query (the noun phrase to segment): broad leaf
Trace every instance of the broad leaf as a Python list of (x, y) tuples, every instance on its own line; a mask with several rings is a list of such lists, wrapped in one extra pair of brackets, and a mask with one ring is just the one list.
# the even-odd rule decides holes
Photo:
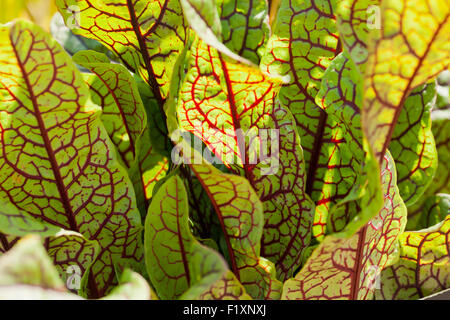
[(215, 285), (208, 290), (201, 294), (198, 298), (198, 300), (251, 300), (251, 297), (246, 293), (244, 288), (236, 279), (234, 275), (231, 271), (228, 271), (221, 279), (217, 281)]
[(16, 236), (20, 237), (30, 233), (35, 233), (40, 235), (44, 237), (54, 235), (60, 230), (60, 228), (44, 222), (38, 220), (34, 218), (26, 212), (20, 210), (10, 202), (5, 200), (0, 200), (0, 234), (7, 234), (12, 236)]
[(236, 173), (245, 175), (263, 203), (265, 223), (262, 243), (261, 254), (276, 264), (278, 276), (282, 278), (289, 277), (293, 270), (299, 266), (302, 250), (308, 246), (311, 237), (310, 230), (312, 219), (312, 203), (304, 192), (305, 177), (303, 155), (296, 129), (290, 114), (275, 98), (280, 81), (265, 76), (257, 69), (234, 62), (200, 40), (195, 40), (185, 64), (187, 71), (181, 82), (177, 109), (180, 126), (200, 138), (219, 159)]
[(278, 96), (283, 105), (287, 106), (294, 116), (303, 148), (306, 167), (306, 192), (316, 204), (316, 210), (313, 231), (314, 237), (320, 239), (326, 234), (326, 218), (328, 210), (338, 201), (346, 197), (349, 191), (349, 186), (354, 185), (354, 175), (348, 175), (348, 171), (355, 160), (349, 152), (343, 128), (336, 118), (320, 108), (316, 98), (321, 86), (321, 81), (327, 68), (333, 59), (342, 50), (338, 37), (334, 12), (335, 0), (312, 1), (290, 0), (282, 0), (278, 13), (273, 33), (268, 42), (266, 53), (262, 60), (262, 70), (270, 74), (286, 76), (290, 81), (282, 87)]
[(182, 297), (186, 299), (196, 298), (209, 289), (227, 273), (226, 263), (216, 252), (202, 245), (194, 238), (189, 229), (187, 193), (181, 179), (175, 175), (167, 179), (153, 198), (145, 222), (145, 248), (146, 254), (145, 258), (148, 272), (158, 295), (163, 299), (174, 299)]
[(376, 290), (376, 299), (402, 300), (407, 299), (415, 299), (422, 298), (445, 289), (450, 288), (450, 252), (449, 247), (450, 225), (450, 212), (448, 211), (445, 220), (431, 228), (425, 230), (406, 232), (401, 235), (399, 239), (400, 243), (400, 260), (392, 266), (386, 269), (381, 273), (380, 286), (380, 290)]
[(73, 56), (73, 61), (91, 71), (94, 74), (87, 74), (85, 78), (90, 88), (92, 99), (96, 104), (102, 107), (102, 114), (101, 118), (110, 137), (126, 165), (130, 168), (137, 157), (136, 143), (141, 136), (147, 121), (145, 111), (139, 93), (138, 89), (131, 75), (122, 65), (110, 63), (110, 60), (103, 54), (92, 51), (80, 51)]
[(327, 236), (323, 241), (314, 251), (301, 270), (294, 278), (285, 282), (283, 293), (283, 299), (371, 299), (376, 286), (377, 277), (382, 269), (394, 262), (396, 258), (397, 242), (399, 235), (403, 232), (406, 221), (406, 208), (400, 196), (396, 183), (396, 175), (395, 168), (392, 158), (387, 154), (384, 162), (382, 174), (382, 186), (384, 193), (384, 204), (382, 209), (368, 224), (364, 226), (355, 234), (349, 238), (340, 238), (333, 236)]
[(220, 18), (216, 4), (216, 0), (202, 1), (204, 0), (180, 0), (184, 14), (189, 25), (202, 40), (207, 44), (233, 59), (247, 64), (251, 64), (251, 62), (235, 53), (222, 43), (222, 27)]
[(379, 27), (377, 23), (381, 23), (379, 13), (379, 8), (380, 0), (343, 0), (337, 2), (336, 15), (337, 13), (337, 27), (339, 31), (339, 35), (344, 47), (351, 57), (353, 61), (357, 66), (359, 71), (364, 75), (365, 65), (368, 58), (367, 41), (370, 30)]
[(414, 88), (424, 83), (449, 67), (450, 63), (450, 3), (446, 0), (437, 0), (431, 2), (427, 0), (384, 0), (381, 6), (381, 20), (383, 24), (380, 29), (372, 29), (369, 35), (368, 46), (369, 54), (366, 69), (364, 85), (364, 106), (362, 112), (362, 121), (365, 135), (368, 139), (377, 160), (380, 164), (389, 144), (406, 99)]
[(145, 213), (147, 209), (146, 203), (156, 182), (164, 176), (165, 172), (167, 159), (155, 151), (152, 145), (145, 108), (142, 102), (138, 88), (129, 72), (122, 65), (110, 63), (109, 59), (103, 54), (92, 51), (81, 51), (73, 56), (73, 61), (89, 70), (94, 74), (86, 74), (85, 78), (89, 86), (93, 102), (101, 106), (103, 110), (101, 118), (110, 137), (127, 168), (134, 185), (140, 209)]
[(264, 220), (262, 203), (246, 179), (238, 176), (222, 173), (210, 165), (205, 164), (201, 165), (190, 165), (212, 201), (224, 233), (232, 270), (251, 296), (256, 299), (279, 299), (281, 292), (281, 283), (275, 279), (274, 267), (270, 262), (262, 260), (260, 256), (261, 238), (263, 232)]
[[(57, 5), (67, 24), (67, 23), (75, 21), (72, 31), (77, 34), (99, 41), (115, 54), (129, 69), (139, 73), (151, 86), (155, 98), (160, 102), (167, 96), (173, 67), (177, 58), (178, 53), (183, 49), (185, 38), (185, 28), (180, 5), (178, 0), (152, 0), (148, 1), (140, 0), (56, 0)], [(77, 12), (74, 12), (68, 8), (76, 8)], [(78, 19), (75, 15), (79, 15)]]
[(89, 91), (76, 67), (60, 46), (39, 28), (27, 22), (19, 21), (0, 28), (0, 39), (4, 45), (0, 49), (0, 95), (4, 96), (0, 110), (0, 120), (3, 132), (0, 153), (0, 166), (1, 170), (0, 191), (2, 197), (6, 197), (19, 209), (37, 219), (61, 228), (81, 233), (87, 240), (98, 240), (101, 248), (97, 259), (92, 267), (90, 280), (91, 296), (102, 296), (114, 281), (113, 261), (124, 257), (132, 262), (141, 257), (139, 244), (140, 222), (139, 213), (136, 207), (134, 191), (125, 171), (117, 162), (114, 148), (100, 120), (101, 108), (89, 101)]
[[(362, 144), (362, 136), (360, 121), (359, 109), (362, 100), (361, 87), (358, 83), (360, 76), (352, 60), (345, 54), (341, 52), (332, 62), (325, 72), (320, 90), (316, 96), (316, 103), (327, 113), (327, 122), (332, 125), (332, 129), (326, 131), (327, 135), (322, 142), (323, 149), (320, 150), (318, 162), (312, 188), (312, 197), (316, 202), (316, 210), (313, 231), (315, 237), (321, 239), (325, 234), (340, 231), (343, 227), (359, 210), (358, 205), (354, 200), (358, 199), (359, 195), (349, 201), (358, 186), (365, 184), (361, 176), (362, 165), (365, 156)], [(336, 215), (330, 220), (329, 213), (333, 206), (342, 202), (346, 203), (338, 210), (344, 210), (343, 214)]]
[(421, 197), (425, 190), (431, 182), (436, 170), (437, 162), (436, 148), (434, 139), (431, 128), (431, 109), (434, 105), (436, 96), (435, 85), (432, 83), (417, 88), (409, 95), (405, 102), (405, 107), (401, 112), (389, 145), (389, 149), (395, 160), (398, 176), (398, 185), (401, 195), (407, 206), (411, 205)]

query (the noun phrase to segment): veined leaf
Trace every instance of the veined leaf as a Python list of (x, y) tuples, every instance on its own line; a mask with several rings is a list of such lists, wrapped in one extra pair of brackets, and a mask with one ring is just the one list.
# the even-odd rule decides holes
[(437, 109), (432, 111), (431, 115), (432, 121), (432, 131), (435, 141), (437, 151), (438, 165), (433, 179), (423, 195), (421, 200), (416, 202), (415, 204), (408, 208), (408, 219), (407, 230), (417, 230), (423, 227), (418, 225), (421, 214), (424, 210), (424, 206), (428, 199), (432, 198), (439, 193), (450, 193), (450, 115), (450, 111), (445, 109), (441, 110)]
[(439, 193), (435, 195), (427, 197), (420, 207), (421, 211), (414, 216), (414, 220), (416, 220), (414, 224), (414, 230), (411, 231), (425, 229), (431, 227), (439, 223), (444, 220), (447, 215), (450, 214), (450, 195), (445, 193)]
[(27, 22), (19, 21), (0, 28), (0, 39), (4, 45), (0, 49), (0, 90), (3, 100), (0, 110), (1, 135), (0, 166), (1, 170), (0, 195), (7, 198), (19, 209), (37, 219), (61, 228), (81, 233), (87, 240), (98, 240), (101, 248), (98, 257), (91, 270), (91, 296), (102, 296), (114, 280), (113, 262), (122, 257), (134, 261), (141, 258), (139, 242), (140, 218), (136, 207), (134, 191), (124, 169), (117, 162), (114, 149), (100, 120), (101, 109), (89, 100), (89, 91), (76, 67), (60, 46), (39, 28)]
[[(137, 196), (138, 205), (145, 216), (147, 208), (146, 202), (150, 199), (152, 189), (155, 183), (164, 176), (167, 160), (153, 149), (150, 138), (147, 117), (138, 88), (129, 72), (122, 65), (110, 63), (109, 59), (103, 54), (92, 51), (80, 51), (73, 56), (74, 61), (94, 73), (85, 75), (86, 81), (89, 85), (93, 102), (101, 106), (103, 110), (101, 118), (112, 141), (115, 145), (127, 168), (134, 185)], [(147, 171), (152, 171), (149, 175)]]
[(407, 206), (411, 205), (421, 197), (425, 190), (431, 182), (436, 170), (437, 164), (436, 147), (431, 128), (431, 109), (435, 103), (436, 93), (435, 84), (432, 83), (416, 88), (408, 97), (405, 102), (405, 106), (401, 112), (389, 145), (389, 149), (395, 160), (398, 176), (398, 185), (402, 198)]
[(437, 95), (436, 108), (439, 109), (449, 109), (450, 107), (450, 70), (447, 70), (443, 72), (437, 77), (437, 85), (436, 89), (437, 91)]
[[(46, 222), (42, 222), (34, 218), (30, 214), (18, 210), (11, 202), (2, 202), (1, 206), (4, 211), (0, 213), (0, 221), (4, 221), (0, 227), (0, 239), (2, 243), (3, 250), (0, 248), (0, 252), (10, 250), (17, 240), (30, 233), (37, 234), (45, 239), (44, 244), (50, 257), (53, 259), (53, 263), (57, 269), (62, 279), (66, 282), (69, 272), (75, 272), (80, 281), (95, 260), (99, 251), (99, 246), (97, 241), (90, 241), (85, 239), (81, 234), (74, 232), (69, 232)], [(79, 287), (76, 288), (81, 295), (85, 295), (85, 289), (79, 281)]]
[(414, 88), (424, 83), (449, 67), (450, 63), (450, 3), (446, 0), (414, 0), (410, 1), (400, 0), (384, 0), (381, 5), (381, 20), (383, 24), (381, 29), (372, 29), (369, 35), (368, 48), (369, 53), (364, 84), (364, 106), (362, 112), (362, 121), (364, 132), (379, 163), (388, 147), (403, 106), (407, 97)]
[(266, 77), (257, 69), (229, 60), (217, 51), (200, 40), (195, 40), (185, 64), (187, 71), (180, 88), (177, 110), (180, 126), (200, 138), (219, 159), (236, 173), (245, 175), (263, 203), (265, 220), (261, 254), (276, 264), (278, 277), (285, 279), (299, 266), (302, 252), (308, 245), (311, 237), (310, 230), (313, 218), (312, 211), (313, 205), (304, 191), (304, 183), (305, 177), (303, 155), (294, 122), (289, 112), (276, 99), (277, 89), (279, 81)]
[(216, 0), (221, 21), (222, 42), (232, 51), (258, 65), (265, 45), (269, 36), (268, 15), (268, 6), (266, 0), (239, 1), (231, 0)]
[(202, 1), (204, 0), (180, 0), (185, 17), (191, 28), (205, 43), (221, 52), (222, 53), (237, 61), (247, 64), (251, 64), (251, 62), (235, 53), (222, 43), (222, 26), (216, 4), (216, 0)]
[(393, 263), (396, 259), (397, 241), (399, 235), (403, 232), (406, 221), (406, 208), (400, 196), (396, 183), (396, 176), (395, 167), (392, 159), (388, 153), (384, 161), (382, 175), (382, 183), (384, 194), (384, 204), (382, 209), (368, 224), (364, 226), (355, 234), (349, 238), (338, 238), (334, 236), (327, 236), (323, 241), (314, 251), (300, 272), (292, 279), (285, 282), (283, 293), (283, 299), (371, 299), (379, 272), (387, 266)]
[(152, 291), (146, 280), (139, 274), (129, 269), (125, 269), (120, 278), (119, 285), (112, 290), (110, 294), (102, 299), (105, 300), (157, 300), (156, 295)]
[(151, 280), (159, 296), (163, 299), (173, 299), (178, 298), (191, 299), (199, 297), (203, 293), (208, 290), (227, 273), (226, 262), (214, 251), (202, 245), (194, 238), (189, 229), (187, 193), (181, 179), (175, 175), (167, 179), (153, 198), (145, 222), (145, 256), (147, 268)]
[(136, 149), (139, 150), (139, 166), (134, 167), (141, 169), (131, 173), (131, 178), (135, 185), (141, 180), (143, 181), (146, 199), (150, 199), (153, 193), (153, 189), (160, 180), (165, 177), (169, 169), (169, 155), (168, 151), (171, 140), (167, 137), (167, 132), (166, 123), (164, 117), (161, 113), (157, 102), (153, 97), (150, 89), (142, 80), (136, 79), (139, 90), (147, 116), (147, 123), (142, 134), (141, 139), (138, 140)]
[(67, 286), (70, 282), (71, 278), (78, 277), (72, 287), (68, 287), (68, 289), (72, 289), (80, 295), (85, 297), (89, 293), (86, 287), (88, 283), (88, 275), (90, 268), (95, 261), (100, 251), (100, 247), (97, 241), (93, 240), (92, 241), (85, 239), (80, 233), (63, 231), (51, 237), (45, 238), (44, 245), (47, 250), (48, 255), (53, 259), (53, 264), (58, 271), (61, 278)]
[(8, 235), (6, 234), (0, 233), (0, 256), (10, 250), (17, 242), (20, 238), (20, 237)]
[(195, 176), (186, 179), (186, 187), (189, 193), (190, 218), (193, 223), (193, 231), (196, 236), (203, 239), (212, 238), (216, 243), (219, 240), (221, 227), (216, 213), (207, 193), (196, 176), (192, 173)]
[(44, 237), (54, 235), (61, 229), (55, 226), (38, 220), (29, 215), (28, 213), (20, 210), (15, 206), (9, 202), (5, 200), (0, 200), (0, 234), (7, 234), (11, 236), (16, 236), (20, 237), (30, 233), (35, 233), (40, 235)]
[(450, 225), (450, 211), (444, 221), (431, 228), (418, 231), (405, 232), (399, 237), (400, 247), (400, 258), (398, 262), (386, 269), (381, 273), (380, 290), (376, 290), (376, 299), (402, 300), (407, 299), (416, 299), (424, 297), (448, 288), (450, 288), (450, 254), (449, 247)]
[(129, 71), (119, 64), (112, 64), (106, 55), (92, 51), (80, 51), (73, 56), (73, 61), (94, 73), (86, 75), (86, 82), (89, 84), (93, 102), (102, 107), (102, 121), (112, 141), (116, 146), (118, 151), (126, 165), (130, 167), (137, 157), (136, 145), (137, 141), (141, 136), (147, 121), (145, 111), (139, 93), (138, 89)]
[[(162, 106), (162, 99), (167, 96), (173, 67), (179, 53), (184, 48), (185, 34), (185, 28), (179, 0), (120, 0), (57, 0), (57, 5), (66, 22), (66, 24), (75, 21), (72, 31), (76, 34), (97, 40), (108, 48), (121, 59), (124, 64), (131, 70), (139, 73), (151, 86), (154, 96)], [(77, 8), (76, 12), (71, 8)]]
[(234, 274), (229, 270), (221, 279), (217, 281), (215, 285), (205, 292), (198, 297), (199, 300), (251, 300), (251, 297), (246, 293), (244, 288), (239, 281), (236, 281)]
[(327, 115), (315, 104), (315, 97), (320, 87), (322, 76), (332, 60), (340, 51), (333, 8), (333, 0), (308, 1), (298, 0), (282, 0), (273, 34), (269, 39), (266, 53), (261, 62), (263, 71), (273, 75), (280, 75), (289, 78), (289, 82), (282, 87), (279, 94), (279, 98), (283, 105), (287, 106), (294, 116), (297, 124), (305, 159), (308, 176), (308, 183), (311, 189), (318, 160), (321, 149), (326, 149), (331, 147), (322, 148), (322, 139), (332, 139), (331, 126), (327, 124)]
[(336, 14), (337, 16), (337, 27), (339, 31), (339, 36), (346, 50), (350, 55), (353, 61), (357, 66), (360, 72), (364, 74), (366, 62), (368, 58), (367, 41), (370, 29), (377, 28), (378, 19), (380, 19), (378, 14), (380, 2), (380, 0), (343, 0), (337, 2)]
[(321, 239), (326, 233), (326, 218), (328, 210), (338, 201), (346, 197), (350, 186), (354, 184), (354, 176), (348, 174), (354, 159), (348, 151), (343, 128), (335, 117), (322, 110), (316, 102), (316, 97), (319, 91), (325, 71), (333, 59), (341, 50), (340, 43), (338, 39), (334, 12), (335, 0), (308, 1), (294, 0), (282, 0), (272, 35), (269, 40), (267, 47), (267, 51), (262, 60), (262, 67), (265, 72), (289, 77), (289, 82), (282, 87), (278, 96), (283, 105), (287, 106), (294, 116), (304, 152), (306, 168), (306, 192), (316, 204), (316, 209), (313, 230), (314, 237)]
[[(362, 135), (359, 110), (362, 99), (362, 86), (358, 84), (361, 77), (355, 65), (345, 51), (337, 56), (327, 70), (324, 76), (321, 89), (315, 98), (317, 103), (328, 114), (328, 118), (337, 120), (341, 127), (342, 137), (336, 158), (342, 162), (337, 166), (328, 166), (317, 171), (319, 173), (323, 171), (330, 176), (322, 190), (331, 190), (330, 204), (326, 206), (319, 206), (316, 212), (315, 227), (319, 226), (323, 229), (326, 222), (327, 233), (339, 232), (343, 235), (349, 236), (355, 233), (377, 214), (381, 207), (383, 202), (382, 196), (380, 192), (379, 169), (374, 161), (366, 140)], [(336, 189), (328, 187), (333, 178), (345, 177), (345, 179), (335, 181)], [(321, 235), (315, 232), (315, 236)]]
[(4, 290), (4, 286), (16, 285), (16, 284), (40, 286), (45, 288), (49, 288), (61, 292), (67, 291), (64, 282), (60, 279), (57, 271), (54, 267), (41, 242), (41, 238), (36, 235), (29, 235), (18, 241), (12, 250), (1, 256), (0, 261), (0, 288)]
[[(341, 200), (347, 204), (342, 205), (338, 214), (334, 214), (328, 221), (329, 231), (335, 232), (343, 227), (349, 220), (351, 216), (355, 216), (359, 211), (358, 206), (369, 213), (366, 207), (354, 202), (362, 195), (352, 195), (355, 186), (363, 187), (368, 175), (361, 172), (364, 168), (364, 163), (370, 165), (368, 160), (364, 154), (360, 109), (363, 97), (362, 77), (357, 68), (345, 51), (335, 58), (325, 74), (321, 89), (317, 95), (316, 102), (327, 112), (329, 116), (337, 118), (343, 129), (343, 140), (340, 145), (340, 150), (347, 151), (336, 154), (343, 164), (327, 171), (331, 178), (342, 177), (336, 184), (341, 194), (347, 195), (347, 199)], [(405, 103), (409, 108), (402, 109), (399, 124), (394, 131), (394, 138), (390, 146), (392, 154), (397, 163), (398, 185), (402, 198), (406, 199), (408, 204), (418, 199), (430, 183), (436, 167), (435, 145), (431, 130), (430, 110), (434, 102), (435, 91), (433, 83), (418, 88), (407, 98)], [(327, 219), (329, 210), (317, 204), (315, 227), (322, 226)], [(331, 188), (333, 180), (329, 179), (322, 189), (332, 194), (339, 194)], [(373, 188), (373, 180), (369, 180), (369, 185)], [(319, 199), (319, 204), (323, 200)], [(354, 206), (351, 210), (349, 206)], [(368, 221), (360, 221), (364, 223)]]
[(231, 264), (231, 268), (248, 293), (255, 299), (279, 299), (281, 292), (281, 283), (275, 279), (275, 270), (273, 264), (260, 258), (261, 239), (263, 231), (264, 221), (263, 207), (258, 197), (246, 179), (238, 176), (222, 173), (210, 164), (197, 165), (193, 164), (191, 167), (212, 201), (224, 233)]

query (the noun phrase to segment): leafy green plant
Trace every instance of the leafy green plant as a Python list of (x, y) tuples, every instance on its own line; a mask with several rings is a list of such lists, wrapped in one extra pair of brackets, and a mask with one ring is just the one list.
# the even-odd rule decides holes
[(278, 1), (122, 0), (55, 0), (59, 11), (52, 21), (52, 36), (31, 22), (15, 20), (0, 27), (0, 296), (37, 298), (174, 299), (416, 299), (450, 288), (449, 120), (450, 6), (447, 0), (282, 0)]

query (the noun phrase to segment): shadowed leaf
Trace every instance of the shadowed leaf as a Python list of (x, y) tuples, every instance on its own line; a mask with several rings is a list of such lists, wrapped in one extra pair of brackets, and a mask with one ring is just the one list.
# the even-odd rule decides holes
[(39, 28), (27, 22), (19, 21), (0, 28), (0, 37), (4, 45), (0, 49), (0, 94), (4, 97), (0, 110), (0, 121), (2, 128), (0, 158), (2, 177), (0, 181), (0, 194), (7, 197), (18, 209), (28, 213), (34, 218), (64, 229), (79, 232), (88, 240), (98, 240), (101, 248), (98, 257), (91, 270), (90, 295), (94, 297), (102, 296), (115, 281), (113, 264), (116, 259), (125, 259), (136, 264), (141, 257), (139, 242), (140, 224), (139, 212), (136, 207), (134, 191), (124, 169), (118, 164), (114, 148), (100, 120), (101, 109), (90, 101), (88, 88), (67, 53), (53, 40)]

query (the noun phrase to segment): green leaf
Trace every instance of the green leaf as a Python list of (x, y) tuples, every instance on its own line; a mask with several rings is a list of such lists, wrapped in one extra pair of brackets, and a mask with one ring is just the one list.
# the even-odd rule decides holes
[(60, 230), (60, 228), (44, 222), (38, 220), (32, 217), (31, 215), (24, 211), (19, 209), (11, 203), (5, 200), (0, 200), (0, 233), (2, 233), (14, 236), (23, 236), (30, 233), (35, 233), (40, 235), (44, 237), (54, 235)]
[(268, 8), (267, 1), (263, 0), (244, 1), (224, 0), (217, 0), (217, 5), (219, 9), (221, 24), (222, 41), (230, 50), (258, 65), (266, 43), (269, 36), (268, 15)]
[(337, 26), (339, 33), (340, 40), (341, 40), (345, 49), (350, 55), (353, 61), (357, 66), (359, 71), (364, 74), (365, 67), (368, 57), (367, 43), (370, 29), (377, 27), (378, 20), (380, 17), (378, 15), (380, 0), (343, 0), (337, 2), (336, 14), (337, 16)]
[(152, 96), (151, 91), (148, 87), (142, 80), (138, 80), (137, 83), (147, 116), (147, 126), (145, 127), (141, 137), (137, 143), (136, 149), (139, 150), (139, 166), (134, 166), (141, 169), (136, 172), (130, 172), (131, 178), (135, 185), (142, 181), (144, 185), (145, 195), (146, 199), (150, 200), (156, 185), (162, 178), (164, 178), (169, 170), (169, 154), (168, 150), (172, 147), (170, 140), (167, 136), (167, 130), (165, 121), (156, 100)]
[(445, 109), (441, 110), (437, 109), (432, 111), (431, 115), (432, 121), (432, 132), (435, 139), (438, 161), (438, 165), (433, 179), (420, 200), (408, 208), (408, 219), (407, 230), (416, 230), (422, 228), (417, 225), (421, 215), (420, 213), (424, 211), (424, 203), (439, 193), (450, 193), (450, 122), (450, 111)]
[(110, 294), (101, 300), (157, 300), (156, 295), (152, 291), (146, 280), (139, 274), (129, 269), (125, 269), (120, 278), (119, 285), (112, 290)]
[(236, 281), (234, 274), (229, 270), (221, 279), (217, 281), (215, 285), (208, 290), (201, 294), (198, 298), (198, 300), (251, 300), (251, 297), (246, 293), (244, 288), (239, 281)]
[[(362, 102), (361, 85), (359, 84), (360, 76), (354, 64), (347, 54), (341, 52), (332, 62), (325, 72), (320, 89), (316, 96), (316, 103), (327, 113), (327, 121), (330, 125), (330, 129), (326, 130), (319, 155), (318, 162), (312, 186), (312, 197), (316, 202), (316, 209), (313, 230), (315, 238), (322, 239), (325, 234), (341, 231), (353, 216), (360, 212), (357, 201), (361, 196), (365, 181), (362, 174), (362, 169), (365, 157), (360, 121), (359, 108)], [(330, 210), (336, 210), (338, 203), (340, 212), (330, 216)]]
[[(81, 297), (68, 292), (55, 267), (43, 246), (40, 236), (35, 235), (28, 235), (17, 242), (12, 250), (0, 257), (0, 299), (5, 300), (17, 299), (22, 300), (51, 300), (82, 299)], [(106, 299), (150, 299), (150, 289), (145, 280), (139, 275), (127, 269), (122, 275), (121, 280), (121, 285), (115, 288), (111, 294)]]
[(102, 52), (110, 55), (110, 52), (101, 44), (96, 40), (87, 38), (74, 34), (69, 27), (66, 26), (63, 18), (61, 14), (57, 11), (52, 18), (50, 26), (50, 31), (55, 40), (57, 40), (61, 45), (69, 54), (73, 55), (77, 52), (83, 50), (93, 50), (98, 52)]
[(303, 300), (318, 299), (371, 299), (376, 286), (377, 275), (387, 266), (393, 263), (397, 257), (397, 239), (404, 229), (406, 222), (406, 208), (400, 196), (396, 183), (396, 175), (394, 163), (388, 153), (384, 160), (382, 174), (384, 198), (384, 203), (381, 211), (355, 234), (348, 238), (339, 238), (332, 235), (325, 238), (314, 251), (296, 277), (285, 282), (283, 292), (283, 299), (299, 299)]
[[(331, 232), (342, 230), (347, 223), (362, 209), (365, 213), (358, 216), (360, 226), (369, 220), (376, 212), (376, 200), (372, 211), (365, 206), (354, 202), (362, 197), (362, 188), (367, 181), (372, 190), (364, 196), (368, 199), (378, 193), (373, 183), (378, 179), (372, 170), (368, 170), (363, 167), (371, 165), (369, 159), (364, 156), (360, 109), (363, 96), (362, 78), (356, 66), (349, 57), (347, 53), (342, 53), (335, 58), (323, 77), (322, 86), (316, 97), (317, 104), (326, 111), (329, 116), (337, 118), (343, 130), (341, 142), (338, 149), (333, 149), (340, 165), (330, 166), (327, 171), (323, 192), (332, 195), (336, 198), (346, 196), (339, 204), (334, 213), (330, 216), (327, 207), (323, 208), (323, 198), (318, 198), (316, 205), (316, 214), (315, 227), (323, 226), (325, 221), (329, 222), (327, 230)], [(401, 195), (407, 201), (407, 205), (417, 200), (430, 183), (436, 167), (435, 145), (431, 130), (430, 110), (434, 102), (435, 91), (432, 83), (416, 89), (407, 99), (405, 103), (408, 108), (403, 109), (390, 146), (392, 154), (397, 164), (398, 184)], [(357, 186), (359, 191), (355, 190), (352, 186)], [(368, 219), (361, 219), (364, 215)], [(334, 185), (337, 190), (333, 192)]]
[[(160, 102), (167, 96), (173, 67), (179, 53), (184, 48), (185, 34), (185, 28), (180, 5), (178, 0), (152, 0), (148, 1), (140, 0), (136, 1), (126, 0), (56, 0), (57, 5), (67, 24), (73, 23), (72, 31), (76, 34), (99, 41), (115, 54), (129, 69), (138, 73), (150, 84), (155, 98)], [(74, 13), (69, 7), (78, 9)]]
[(73, 56), (73, 61), (91, 71), (93, 74), (86, 74), (86, 81), (90, 87), (93, 102), (102, 107), (102, 114), (101, 118), (110, 137), (126, 165), (130, 167), (137, 157), (136, 143), (141, 136), (147, 121), (145, 111), (139, 93), (138, 89), (131, 75), (126, 68), (119, 64), (112, 64), (106, 55), (93, 51), (80, 51)]
[[(209, 196), (214, 206), (224, 233), (232, 270), (249, 294), (255, 299), (279, 299), (281, 292), (281, 283), (275, 279), (275, 270), (273, 264), (260, 258), (261, 239), (263, 231), (264, 222), (263, 207), (257, 195), (246, 179), (238, 176), (222, 173), (211, 165), (206, 164), (198, 165), (192, 164), (191, 167)], [(265, 270), (274, 270), (272, 272)]]
[(189, 194), (190, 217), (194, 234), (202, 239), (211, 238), (216, 242), (219, 242), (219, 239), (222, 234), (220, 223), (216, 214), (212, 203), (206, 191), (200, 182), (195, 176), (189, 172), (189, 177), (184, 181)]
[(65, 283), (59, 277), (58, 272), (53, 265), (42, 244), (40, 236), (35, 235), (29, 235), (18, 241), (12, 250), (0, 257), (0, 286), (4, 291), (4, 287), (18, 284), (25, 285), (33, 285), (56, 290), (62, 292), (66, 291)]
[(450, 288), (450, 254), (448, 242), (450, 234), (450, 218), (449, 211), (447, 211), (447, 217), (440, 223), (431, 228), (418, 231), (405, 232), (399, 237), (400, 247), (400, 258), (398, 262), (386, 269), (381, 274), (381, 289), (376, 291), (375, 299), (404, 300), (419, 299), (445, 289)]
[(2, 174), (0, 193), (2, 197), (6, 197), (19, 209), (37, 219), (61, 228), (81, 233), (87, 240), (98, 240), (101, 248), (98, 257), (91, 270), (90, 286), (93, 290), (91, 296), (102, 296), (114, 280), (113, 262), (117, 259), (124, 258), (137, 263), (141, 256), (139, 241), (139, 234), (141, 230), (139, 212), (136, 207), (134, 191), (125, 171), (118, 163), (114, 148), (100, 120), (101, 109), (90, 101), (88, 88), (67, 53), (53, 40), (39, 28), (28, 22), (18, 21), (0, 28), (0, 35), (3, 45), (0, 49), (0, 95), (4, 96), (0, 109), (0, 122), (3, 129), (3, 137), (0, 152), (0, 166)]
[(195, 40), (185, 63), (186, 74), (181, 80), (177, 109), (178, 120), (181, 127), (201, 139), (217, 158), (236, 174), (245, 175), (263, 203), (265, 222), (262, 243), (261, 254), (276, 264), (278, 277), (285, 279), (299, 266), (302, 250), (308, 246), (311, 236), (310, 229), (313, 218), (313, 204), (304, 191), (305, 177), (303, 156), (299, 138), (291, 115), (276, 99), (277, 89), (280, 84), (280, 80), (266, 77), (259, 70), (228, 59), (220, 53), (200, 40)]
[(406, 99), (412, 90), (416, 87), (427, 82), (449, 66), (450, 62), (450, 20), (450, 3), (446, 0), (436, 0), (431, 3), (427, 0), (384, 0), (381, 5), (381, 20), (383, 24), (380, 29), (372, 29), (369, 35), (368, 46), (369, 55), (366, 69), (364, 85), (364, 102), (362, 112), (362, 121), (364, 132), (374, 152), (375, 157), (380, 164), (388, 147), (397, 122)]
[(177, 176), (172, 176), (161, 186), (151, 202), (145, 223), (145, 257), (148, 273), (159, 297), (163, 299), (174, 299), (178, 298), (189, 299), (196, 298), (213, 286), (227, 271), (226, 263), (216, 252), (202, 245), (194, 238), (189, 229), (187, 193), (181, 179)]
[(437, 98), (436, 105), (437, 109), (449, 109), (450, 107), (450, 70), (446, 70), (439, 75), (437, 79), (437, 88), (436, 86), (437, 94)]
[(235, 53), (226, 46), (224, 45), (222, 37), (222, 26), (216, 4), (216, 0), (202, 1), (204, 0), (180, 0), (186, 20), (191, 28), (205, 43), (221, 52), (225, 55), (235, 60), (245, 64), (251, 64), (251, 62)]
[(308, 175), (308, 194), (311, 194), (312, 185), (321, 149), (329, 149), (333, 146), (322, 147), (322, 141), (332, 138), (332, 125), (327, 123), (327, 114), (316, 105), (315, 97), (320, 88), (322, 76), (333, 59), (340, 51), (332, 0), (309, 1), (297, 0), (282, 0), (272, 35), (269, 39), (266, 52), (261, 63), (262, 70), (268, 74), (283, 76), (290, 80), (281, 89), (278, 97), (283, 105), (287, 106), (295, 118), (303, 149)]
[(436, 170), (437, 162), (436, 147), (431, 128), (431, 109), (435, 103), (436, 91), (434, 82), (420, 87), (414, 90), (405, 101), (405, 106), (401, 112), (389, 145), (389, 149), (395, 160), (398, 176), (398, 185), (401, 195), (407, 206), (409, 206), (418, 200), (431, 182)]
[(167, 159), (155, 151), (150, 137), (146, 112), (137, 86), (131, 75), (122, 65), (110, 63), (109, 59), (103, 54), (92, 51), (80, 51), (73, 56), (73, 61), (89, 70), (94, 74), (86, 74), (85, 79), (89, 86), (93, 102), (101, 106), (103, 110), (101, 118), (110, 137), (127, 168), (134, 185), (139, 207), (145, 216), (147, 208), (146, 204), (152, 194), (152, 190), (157, 181), (165, 175), (167, 168)]

